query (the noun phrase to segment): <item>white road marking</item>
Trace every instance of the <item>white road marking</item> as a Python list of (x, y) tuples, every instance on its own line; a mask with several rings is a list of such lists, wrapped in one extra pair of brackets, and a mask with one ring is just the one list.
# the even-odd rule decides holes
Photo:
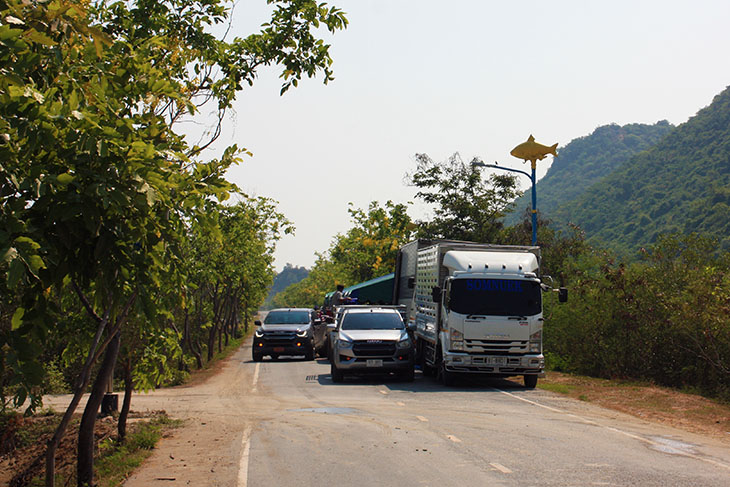
[(405, 403), (399, 401), (400, 402), (395, 403), (399, 406), (405, 406)]
[(259, 379), (260, 367), (261, 363), (257, 361), (255, 368), (255, 370), (252, 385), (252, 392), (256, 392), (257, 390), (257, 384)]
[(243, 433), (242, 444), (242, 452), (239, 464), (237, 487), (246, 487), (247, 485), (248, 472), (250, 448), (250, 444), (251, 426), (248, 426)]
[[(549, 407), (533, 401), (523, 398), (502, 390), (496, 389), (498, 391), (506, 395), (538, 407), (568, 416), (579, 420), (585, 423), (606, 429), (620, 434), (644, 443), (656, 448), (660, 448), (664, 446), (657, 442), (632, 433), (608, 426), (602, 425), (586, 418), (555, 408)], [(728, 464), (687, 452), (677, 451), (675, 454), (687, 457), (717, 466), (725, 469), (730, 470), (730, 464)]]
[(416, 418), (421, 421), (423, 422), (427, 422), (430, 421), (426, 418), (422, 416), (418, 415), (417, 414)]
[(452, 442), (456, 443), (460, 443), (463, 441), (458, 438), (452, 435), (447, 435), (447, 438), (451, 440)]
[(380, 393), (384, 395), (388, 395), (389, 393), (387, 391), (383, 390), (379, 390)]
[(491, 466), (495, 469), (499, 471), (504, 474), (509, 474), (513, 473), (510, 469), (498, 463), (490, 463)]

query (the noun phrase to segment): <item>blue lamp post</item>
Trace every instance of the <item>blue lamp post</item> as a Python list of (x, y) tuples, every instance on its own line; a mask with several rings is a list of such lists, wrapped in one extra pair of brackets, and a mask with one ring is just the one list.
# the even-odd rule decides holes
[(532, 246), (537, 245), (537, 220), (536, 197), (536, 181), (535, 177), (536, 169), (536, 165), (532, 163), (532, 169), (531, 174), (521, 170), (500, 166), (496, 164), (487, 164), (475, 158), (475, 159), (471, 161), (471, 165), (475, 167), (486, 167), (499, 169), (523, 174), (530, 178), (532, 185), (531, 191), (532, 201)]

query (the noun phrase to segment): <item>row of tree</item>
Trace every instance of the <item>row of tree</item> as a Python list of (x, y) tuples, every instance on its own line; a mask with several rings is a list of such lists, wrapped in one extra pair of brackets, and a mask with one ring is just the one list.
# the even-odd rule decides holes
[[(116, 364), (127, 382), (120, 436), (132, 389), (152, 387), (196, 362), (198, 367), (243, 326), (262, 302), (272, 278), (272, 250), (279, 236), (293, 229), (268, 198), (246, 198), (224, 175), (247, 152), (234, 146), (225, 149), (217, 160), (202, 157), (216, 139), (225, 116), (240, 88), (253, 83), (260, 66), (280, 65), (283, 93), (303, 78), (323, 74), (325, 83), (332, 78), (329, 46), (315, 35), (321, 26), (334, 33), (348, 23), (341, 10), (309, 0), (271, 0), (271, 20), (257, 33), (230, 41), (214, 36), (215, 25), (230, 21), (230, 11), (222, 0), (47, 1), (1, 0), (0, 5), (0, 269), (0, 389), (3, 407), (28, 405), (29, 412), (40, 406), (47, 363), (61, 363), (72, 378), (73, 399), (49, 444), (46, 456), (46, 486), (54, 485), (55, 451), (84, 392), (92, 391), (79, 428), (78, 485), (93, 485), (93, 425)], [(191, 145), (179, 128), (181, 122), (193, 120), (206, 104), (214, 105), (217, 117), (206, 139)]]

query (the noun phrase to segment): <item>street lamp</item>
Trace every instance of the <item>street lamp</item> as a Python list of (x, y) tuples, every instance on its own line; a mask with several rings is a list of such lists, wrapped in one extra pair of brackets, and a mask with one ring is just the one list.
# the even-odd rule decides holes
[(472, 167), (483, 167), (494, 168), (523, 174), (530, 178), (532, 185), (531, 194), (532, 192), (532, 244), (533, 246), (537, 245), (537, 220), (536, 197), (536, 182), (535, 177), (536, 169), (536, 165), (532, 163), (532, 170), (531, 174), (521, 170), (500, 166), (495, 161), (495, 164), (486, 164), (477, 158), (475, 157), (471, 162)]

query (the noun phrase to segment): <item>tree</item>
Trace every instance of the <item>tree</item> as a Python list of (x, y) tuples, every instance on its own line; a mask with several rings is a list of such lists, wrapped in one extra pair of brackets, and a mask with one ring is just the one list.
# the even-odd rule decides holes
[(417, 166), (415, 172), (406, 175), (407, 183), (420, 189), (415, 196), (433, 206), (434, 216), (430, 221), (417, 221), (418, 236), (425, 238), (443, 238), (491, 243), (498, 243), (503, 226), (502, 219), (511, 206), (513, 201), (519, 194), (515, 176), (508, 174), (493, 174), (484, 182), (480, 168), (464, 163), (459, 154), (455, 153), (445, 162), (435, 162), (427, 154), (415, 154)]
[(344, 235), (337, 235), (330, 249), (330, 255), (333, 262), (345, 270), (351, 284), (364, 281), (387, 274), (394, 271), (397, 254), (401, 246), (409, 241), (415, 229), (410, 217), (407, 213), (407, 206), (403, 204), (395, 204), (388, 200), (382, 208), (378, 202), (372, 201), (367, 210), (351, 208), (348, 209), (354, 226)]
[(308, 276), (301, 281), (288, 287), (273, 298), (273, 305), (279, 307), (320, 305), (326, 293), (335, 289), (338, 284), (354, 284), (387, 274), (394, 271), (397, 252), (402, 245), (410, 240), (415, 228), (407, 212), (407, 206), (387, 201), (382, 207), (378, 202), (372, 201), (367, 210), (352, 208), (348, 209), (354, 226), (344, 234), (336, 235), (326, 255), (318, 254), (318, 258)]

